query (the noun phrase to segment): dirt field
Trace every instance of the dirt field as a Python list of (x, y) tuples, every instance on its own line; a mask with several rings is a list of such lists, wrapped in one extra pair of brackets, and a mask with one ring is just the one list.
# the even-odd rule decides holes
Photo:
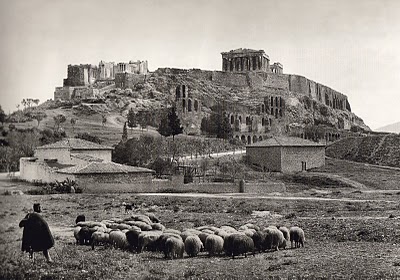
[[(356, 166), (357, 172), (352, 173), (352, 180), (362, 180), (369, 190), (343, 189), (334, 186), (326, 187), (289, 186), (287, 193), (267, 195), (238, 194), (234, 195), (168, 194), (149, 195), (141, 194), (112, 194), (104, 195), (72, 194), (35, 196), (25, 195), (0, 195), (0, 251), (1, 279), (222, 279), (309, 279), (320, 278), (343, 279), (400, 279), (400, 187), (395, 184), (399, 174), (395, 171), (378, 185), (380, 169), (372, 170), (377, 176), (364, 176), (365, 171)], [(195, 258), (186, 257), (176, 260), (165, 260), (161, 253), (146, 252), (137, 254), (110, 248), (97, 247), (93, 252), (89, 246), (75, 246), (72, 229), (77, 214), (85, 214), (88, 220), (99, 220), (116, 217), (127, 217), (121, 206), (122, 202), (135, 202), (136, 212), (152, 212), (168, 227), (180, 230), (205, 225), (232, 225), (237, 227), (249, 222), (262, 226), (271, 225), (300, 226), (305, 230), (306, 238), (305, 248), (284, 250), (233, 259), (224, 256), (209, 258), (204, 252)], [(50, 251), (55, 263), (47, 264), (43, 256), (38, 254), (35, 265), (20, 251), (22, 232), (18, 224), (35, 202), (41, 202), (43, 215), (48, 222), (55, 238), (56, 246)], [(15, 185), (11, 187), (4, 179), (0, 184), (3, 189), (28, 189), (27, 185)], [(380, 186), (378, 191), (374, 190), (376, 185)]]

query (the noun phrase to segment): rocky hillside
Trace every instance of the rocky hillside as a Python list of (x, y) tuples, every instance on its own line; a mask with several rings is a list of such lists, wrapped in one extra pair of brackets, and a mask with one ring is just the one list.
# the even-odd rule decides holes
[(351, 137), (340, 140), (327, 147), (326, 152), (327, 156), (335, 158), (380, 165), (383, 165), (396, 167), (400, 167), (400, 135), (392, 134), (388, 134), (386, 135), (374, 135), (362, 137)]

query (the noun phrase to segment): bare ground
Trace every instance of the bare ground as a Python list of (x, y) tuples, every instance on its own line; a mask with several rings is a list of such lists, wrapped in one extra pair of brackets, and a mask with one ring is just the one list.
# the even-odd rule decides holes
[[(0, 252), (1, 278), (10, 279), (315, 279), (400, 279), (400, 190), (395, 188), (398, 172), (382, 173), (380, 169), (362, 169), (357, 164), (354, 171), (331, 167), (335, 172), (352, 174), (352, 180), (358, 181), (362, 179), (367, 190), (350, 189), (337, 186), (310, 187), (299, 185), (289, 187), (287, 192), (271, 195), (243, 194), (206, 195), (200, 194), (160, 194), (156, 195), (134, 194), (105, 194), (101, 195), (75, 194), (32, 196), (28, 195), (0, 196)], [(258, 254), (233, 260), (224, 256), (209, 258), (204, 252), (199, 257), (165, 261), (160, 253), (146, 252), (138, 254), (98, 246), (93, 252), (89, 246), (75, 246), (72, 230), (76, 215), (84, 213), (89, 220), (101, 220), (107, 218), (128, 216), (122, 210), (122, 202), (135, 202), (136, 212), (154, 212), (167, 227), (181, 229), (207, 225), (229, 225), (238, 226), (250, 222), (263, 226), (270, 225), (300, 226), (305, 230), (306, 243), (304, 248)], [(17, 225), (35, 202), (41, 202), (43, 210), (43, 215), (48, 222), (57, 243), (50, 251), (55, 262), (51, 264), (46, 263), (43, 256), (38, 256), (34, 265), (20, 250), (22, 231)], [(25, 189), (30, 186), (17, 184), (11, 187)], [(374, 188), (383, 177), (387, 181), (381, 181), (379, 191)], [(3, 190), (11, 186), (2, 181)]]

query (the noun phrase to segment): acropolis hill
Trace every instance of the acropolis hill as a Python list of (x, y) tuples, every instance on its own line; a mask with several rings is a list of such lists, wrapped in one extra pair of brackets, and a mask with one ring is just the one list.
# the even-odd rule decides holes
[[(250, 144), (273, 135), (291, 135), (304, 136), (304, 130), (308, 127), (318, 127), (326, 132), (327, 141), (336, 139), (351, 130), (357, 129), (370, 130), (360, 118), (351, 112), (351, 107), (346, 95), (302, 76), (283, 73), (283, 65), (278, 62), (271, 63), (268, 55), (262, 50), (238, 49), (222, 53), (222, 71), (213, 71), (193, 69), (160, 68), (153, 72), (148, 72), (147, 61), (142, 61), (115, 64), (101, 61), (98, 66), (86, 64), (68, 66), (68, 77), (64, 81), (64, 86), (56, 89), (54, 96), (55, 100), (85, 99), (87, 100), (119, 96), (119, 102), (123, 102), (121, 112), (123, 116), (132, 106), (136, 111), (159, 110), (166, 105), (174, 105), (184, 126), (184, 132), (188, 134), (199, 134), (202, 117), (209, 115), (215, 105), (222, 104), (225, 112), (228, 116), (236, 138)], [(139, 98), (148, 102), (136, 102)]]

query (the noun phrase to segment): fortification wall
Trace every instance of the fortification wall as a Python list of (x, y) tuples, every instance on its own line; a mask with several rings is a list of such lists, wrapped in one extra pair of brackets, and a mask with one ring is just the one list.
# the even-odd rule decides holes
[(212, 81), (221, 85), (232, 87), (248, 87), (249, 85), (247, 78), (247, 74), (243, 73), (232, 73), (226, 72), (214, 71), (212, 75)]

